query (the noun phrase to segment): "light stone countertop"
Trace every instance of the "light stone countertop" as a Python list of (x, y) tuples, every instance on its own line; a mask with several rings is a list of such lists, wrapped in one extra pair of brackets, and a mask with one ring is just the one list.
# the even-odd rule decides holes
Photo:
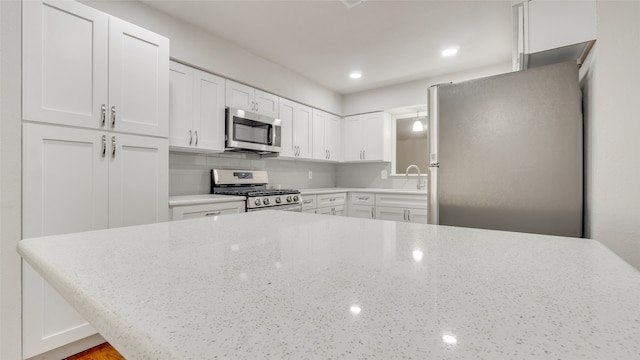
[(301, 195), (317, 195), (334, 193), (347, 192), (370, 193), (380, 193), (395, 194), (418, 195), (427, 195), (427, 190), (403, 189), (393, 189), (371, 188), (320, 188), (318, 189), (300, 189)]
[(264, 211), (23, 240), (18, 244), (18, 252), (128, 359), (506, 359), (640, 359), (640, 273), (598, 242), (590, 240), (276, 211)]
[(179, 206), (196, 205), (207, 204), (224, 203), (229, 202), (240, 201), (244, 202), (246, 198), (242, 196), (219, 195), (217, 194), (201, 194), (197, 195), (192, 195), (170, 196), (169, 199), (169, 207)]

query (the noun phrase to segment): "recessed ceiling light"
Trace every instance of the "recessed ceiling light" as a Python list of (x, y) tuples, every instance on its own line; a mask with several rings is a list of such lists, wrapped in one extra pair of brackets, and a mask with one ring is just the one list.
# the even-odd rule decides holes
[(350, 78), (354, 79), (358, 79), (362, 77), (362, 73), (358, 72), (353, 72), (349, 75), (350, 77)]
[(443, 57), (449, 57), (454, 55), (457, 54), (458, 50), (457, 48), (448, 48), (444, 50), (443, 49), (442, 53), (441, 53)]

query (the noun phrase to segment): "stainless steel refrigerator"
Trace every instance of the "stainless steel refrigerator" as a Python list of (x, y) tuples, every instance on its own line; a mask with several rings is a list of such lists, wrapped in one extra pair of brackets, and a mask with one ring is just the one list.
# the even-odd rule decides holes
[(583, 235), (583, 128), (582, 99), (576, 63), (567, 62), (453, 84), (436, 85), (429, 89), (429, 171), (428, 175), (429, 223), (434, 224), (578, 237)]

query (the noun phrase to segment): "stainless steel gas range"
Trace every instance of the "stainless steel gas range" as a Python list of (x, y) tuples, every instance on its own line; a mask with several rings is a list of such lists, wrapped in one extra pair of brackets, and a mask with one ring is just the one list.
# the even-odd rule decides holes
[(287, 189), (268, 189), (268, 176), (267, 171), (261, 170), (239, 170), (213, 169), (211, 172), (211, 194), (242, 196), (246, 197), (246, 208), (248, 212), (252, 211), (267, 210), (301, 211), (302, 207), (301, 195), (299, 190)]

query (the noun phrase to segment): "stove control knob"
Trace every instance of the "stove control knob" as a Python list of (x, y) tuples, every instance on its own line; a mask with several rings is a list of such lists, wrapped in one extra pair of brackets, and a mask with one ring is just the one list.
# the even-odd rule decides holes
[(268, 198), (264, 198), (263, 203), (265, 205), (269, 205), (270, 202)]
[(292, 200), (292, 196), (287, 196), (286, 201), (287, 202), (291, 202)]
[(256, 206), (260, 206), (262, 203), (260, 199), (256, 199), (254, 203), (255, 203)]
[(293, 198), (294, 202), (298, 202), (299, 200), (299, 199), (298, 195), (294, 195)]
[(281, 202), (281, 198), (280, 197), (276, 197), (275, 199), (275, 203), (278, 204), (282, 203)]

